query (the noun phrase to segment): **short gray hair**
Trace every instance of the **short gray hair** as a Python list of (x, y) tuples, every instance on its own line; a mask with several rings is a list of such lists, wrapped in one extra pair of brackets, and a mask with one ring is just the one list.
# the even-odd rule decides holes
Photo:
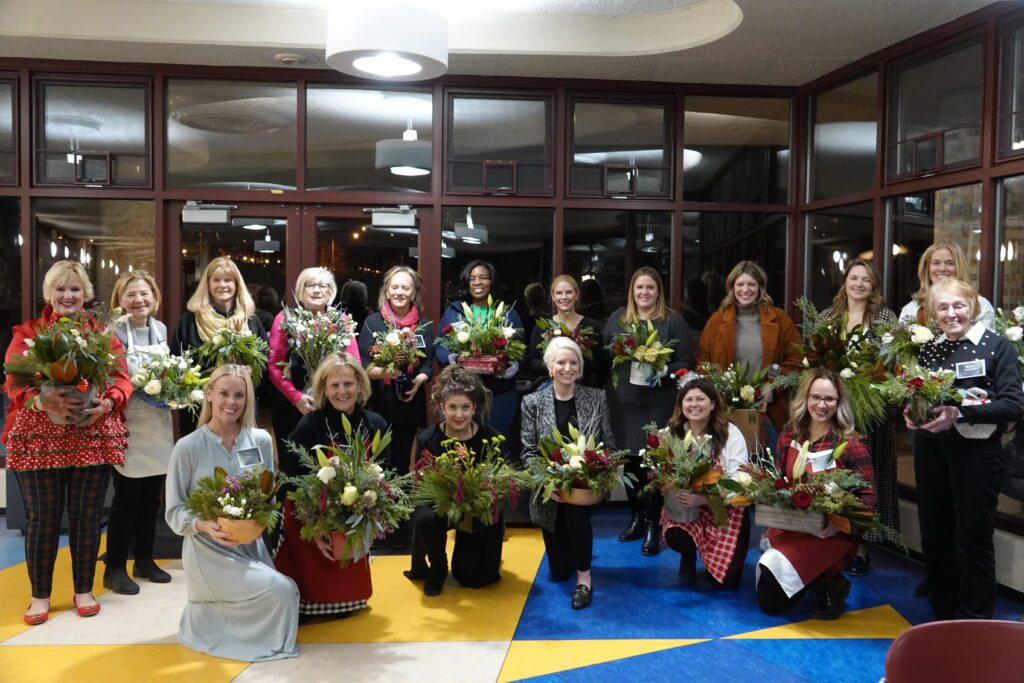
[(554, 362), (555, 356), (558, 352), (566, 350), (571, 351), (576, 355), (580, 366), (581, 373), (584, 362), (583, 354), (578, 344), (574, 341), (563, 336), (551, 338), (543, 354), (543, 361), (545, 366), (549, 366)]

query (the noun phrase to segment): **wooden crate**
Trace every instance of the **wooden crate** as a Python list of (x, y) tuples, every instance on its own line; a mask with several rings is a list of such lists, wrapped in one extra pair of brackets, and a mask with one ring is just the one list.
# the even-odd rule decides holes
[(826, 527), (827, 523), (825, 513), (800, 510), (785, 510), (758, 503), (755, 507), (754, 523), (762, 527), (773, 528), (806, 533), (818, 533)]

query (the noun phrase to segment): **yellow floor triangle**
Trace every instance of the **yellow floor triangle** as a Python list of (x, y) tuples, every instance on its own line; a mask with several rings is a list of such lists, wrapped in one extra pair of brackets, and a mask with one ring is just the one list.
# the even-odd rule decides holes
[(912, 626), (890, 605), (881, 606), (848, 612), (835, 621), (809, 620), (730, 636), (726, 639), (840, 639), (894, 638)]
[(612, 661), (643, 654), (704, 642), (706, 639), (631, 639), (627, 640), (575, 640), (553, 641), (512, 641), (498, 680), (501, 683)]

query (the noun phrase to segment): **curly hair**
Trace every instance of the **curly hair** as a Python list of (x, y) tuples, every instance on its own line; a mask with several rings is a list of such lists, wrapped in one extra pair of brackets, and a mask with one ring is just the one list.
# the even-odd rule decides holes
[(473, 403), (477, 419), (482, 422), (488, 417), (491, 405), (492, 392), (485, 387), (479, 375), (456, 365), (449, 365), (444, 368), (437, 377), (431, 390), (430, 400), (432, 408), (436, 410), (440, 408), (447, 399), (455, 395), (464, 395)]
[(727, 418), (727, 410), (724, 399), (716, 387), (706, 378), (701, 377), (689, 382), (679, 390), (675, 399), (673, 412), (668, 422), (669, 427), (673, 434), (681, 437), (685, 435), (687, 421), (683, 413), (683, 400), (691, 391), (698, 390), (705, 394), (711, 401), (713, 405), (708, 422), (708, 433), (712, 435), (712, 442), (716, 453), (721, 453), (728, 440), (728, 434), (729, 422)]

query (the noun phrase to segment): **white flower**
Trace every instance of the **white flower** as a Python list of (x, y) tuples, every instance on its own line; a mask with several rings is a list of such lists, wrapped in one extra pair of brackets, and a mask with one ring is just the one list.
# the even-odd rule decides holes
[(568, 465), (571, 469), (578, 470), (582, 470), (584, 466), (585, 462), (584, 457), (580, 455), (575, 455), (570, 457)]
[(328, 459), (328, 461), (332, 466), (336, 467), (340, 466), (340, 460), (339, 456), (333, 456)]
[(470, 338), (470, 334), (465, 331), (459, 331), (457, 334), (457, 338), (458, 342), (463, 344), (468, 342)]
[(36, 342), (34, 339), (30, 338), (26, 338), (25, 343), (28, 348), (32, 348), (35, 346)]
[(839, 490), (839, 486), (834, 482), (829, 482), (825, 484), (824, 490), (826, 494), (831, 495), (835, 493)]
[(894, 339), (893, 335), (889, 333), (884, 333), (881, 337), (881, 341), (885, 344), (889, 344), (893, 343)]
[(1024, 329), (1019, 326), (1014, 326), (1009, 328), (1005, 330), (1005, 335), (1010, 341), (1015, 342), (1019, 342), (1024, 336)]
[(219, 346), (223, 344), (224, 343), (224, 339), (222, 335), (218, 334), (213, 337), (212, 341), (214, 345)]
[(27, 357), (31, 355), (31, 350), (27, 349), (23, 352), (22, 356)]
[(739, 484), (744, 487), (749, 486), (752, 482), (752, 478), (750, 474), (746, 472), (740, 471), (733, 476), (733, 480)]
[(935, 337), (928, 327), (919, 325), (911, 325), (910, 327), (912, 339), (913, 342), (920, 344), (926, 343), (932, 340)]
[(399, 333), (395, 331), (390, 331), (385, 337), (385, 341), (390, 345), (394, 346), (398, 346), (400, 342), (400, 337)]
[(232, 517), (240, 517), (243, 513), (243, 509), (237, 506), (231, 505), (224, 505), (222, 509), (225, 514)]
[(145, 393), (151, 396), (155, 396), (160, 393), (162, 388), (161, 383), (157, 380), (151, 380), (147, 382), (143, 389)]
[(1013, 311), (1013, 316), (1017, 322), (1024, 322), (1024, 305), (1016, 307)]
[(75, 337), (76, 341), (80, 347), (84, 349), (88, 346), (88, 344), (87, 340), (81, 337)]
[(80, 331), (77, 329), (72, 328), (74, 329), (71, 330), (71, 335), (75, 337), (80, 337), (81, 335)]
[(515, 327), (509, 326), (502, 328), (502, 334), (506, 339), (510, 339), (515, 335), (516, 331)]
[(856, 375), (855, 371), (851, 368), (848, 367), (843, 369), (840, 373), (840, 375), (843, 379), (847, 379), (847, 380), (852, 378)]
[(355, 503), (359, 496), (357, 488), (350, 484), (345, 484), (341, 498), (342, 505), (350, 506)]
[(374, 505), (377, 500), (377, 493), (372, 490), (368, 490), (364, 492), (363, 497), (369, 505)]
[(561, 329), (556, 327), (553, 331), (553, 336), (561, 336), (562, 334)]
[(199, 402), (203, 401), (205, 398), (205, 392), (201, 389), (196, 389), (190, 392), (189, 396), (192, 401)]
[(855, 342), (859, 341), (859, 335), (855, 334), (851, 336), (849, 341), (852, 343)]
[(131, 379), (133, 386), (140, 387), (144, 385), (148, 380), (148, 374), (141, 371), (133, 375)]
[(379, 465), (374, 463), (370, 465), (368, 469), (379, 479), (383, 479), (384, 473), (383, 468)]
[(804, 366), (809, 368), (810, 366), (810, 364), (807, 358), (805, 357), (804, 356), (802, 363)]
[(752, 402), (755, 398), (755, 390), (753, 386), (749, 385), (744, 385), (739, 392), (741, 399), (747, 402)]
[(178, 369), (183, 370), (187, 370), (187, 364), (184, 360), (180, 360), (177, 365)]
[(327, 466), (329, 467), (321, 467), (317, 473), (317, 477), (325, 484), (328, 484), (331, 480), (335, 478), (337, 474), (336, 468)]

